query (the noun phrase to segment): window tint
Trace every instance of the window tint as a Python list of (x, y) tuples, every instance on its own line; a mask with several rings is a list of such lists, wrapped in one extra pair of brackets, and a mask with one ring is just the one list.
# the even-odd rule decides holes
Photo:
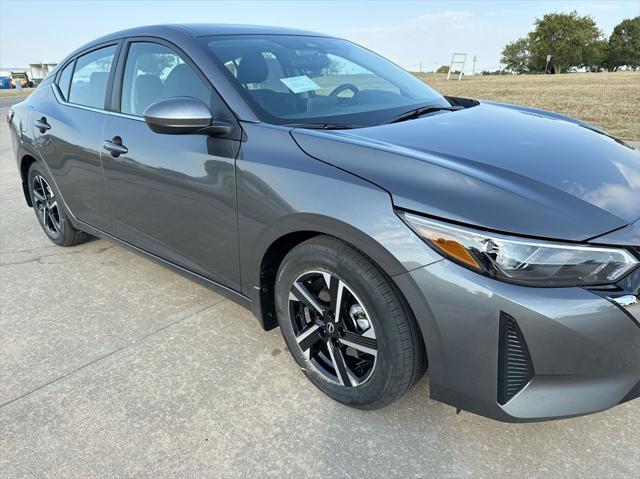
[(209, 89), (189, 65), (185, 63), (183, 59), (171, 49), (159, 44), (144, 42), (131, 43), (127, 57), (122, 88), (121, 112), (141, 116), (146, 108), (151, 104), (159, 100), (179, 96), (188, 96), (200, 99), (207, 105), (211, 105), (211, 93)]
[(76, 61), (76, 66), (73, 74), (69, 96), (69, 102), (92, 107), (103, 109), (104, 107), (107, 84), (114, 57), (116, 50), (116, 45), (94, 51), (78, 58)]
[(74, 62), (72, 61), (62, 70), (58, 78), (57, 84), (62, 95), (65, 100), (67, 100), (69, 95), (69, 89), (71, 81), (71, 77), (73, 70)]
[(263, 121), (282, 124), (306, 122), (313, 123), (333, 123), (349, 125), (373, 125), (382, 123), (409, 109), (427, 105), (450, 106), (449, 102), (417, 78), (376, 54), (344, 40), (330, 38), (280, 35), (230, 35), (208, 37), (203, 39), (233, 80), (236, 88)]

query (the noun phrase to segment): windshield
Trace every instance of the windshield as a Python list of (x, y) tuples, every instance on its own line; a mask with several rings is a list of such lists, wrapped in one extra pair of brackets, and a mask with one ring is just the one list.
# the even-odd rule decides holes
[(400, 113), (421, 106), (451, 106), (444, 98), (421, 81), (391, 62), (363, 48), (344, 40), (321, 37), (285, 35), (234, 35), (206, 37), (205, 41), (241, 93), (262, 121), (279, 124), (324, 124), (356, 126), (369, 126), (384, 123)]

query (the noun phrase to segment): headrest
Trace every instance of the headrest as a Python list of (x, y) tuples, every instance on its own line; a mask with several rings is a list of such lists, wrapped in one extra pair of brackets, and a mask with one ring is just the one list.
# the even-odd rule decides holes
[(181, 63), (174, 67), (168, 75), (164, 83), (164, 97), (167, 98), (177, 96), (189, 96), (189, 92), (199, 92), (202, 88), (202, 83), (193, 70), (186, 63)]
[(237, 80), (244, 84), (249, 83), (262, 83), (268, 78), (268, 67), (265, 59), (261, 52), (257, 51), (253, 51), (244, 55), (241, 59), (237, 69)]
[(90, 84), (93, 85), (106, 85), (108, 78), (109, 73), (107, 72), (101, 72), (95, 71), (97, 72), (92, 72), (90, 76)]
[(149, 88), (154, 89), (162, 87), (162, 82), (158, 76), (151, 74), (139, 74), (136, 79), (137, 87), (140, 89), (145, 89)]

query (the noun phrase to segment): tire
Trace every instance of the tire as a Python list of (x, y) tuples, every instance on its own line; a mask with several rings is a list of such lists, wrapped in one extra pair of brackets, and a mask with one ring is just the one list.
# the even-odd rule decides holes
[(311, 382), (331, 398), (346, 405), (361, 409), (379, 409), (400, 398), (424, 375), (427, 363), (426, 353), (422, 337), (416, 322), (408, 306), (388, 277), (369, 259), (350, 245), (332, 237), (318, 236), (296, 246), (284, 258), (278, 271), (275, 288), (277, 315), (283, 337), (294, 359)]
[(58, 191), (52, 186), (53, 182), (45, 169), (39, 163), (35, 162), (30, 165), (28, 176), (28, 185), (34, 211), (41, 227), (49, 239), (58, 246), (72, 246), (80, 244), (88, 240), (91, 236), (75, 228), (69, 220), (65, 209), (59, 197)]

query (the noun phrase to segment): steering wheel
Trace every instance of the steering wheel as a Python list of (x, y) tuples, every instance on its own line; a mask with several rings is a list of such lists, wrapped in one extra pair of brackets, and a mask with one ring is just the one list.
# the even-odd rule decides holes
[(353, 93), (353, 95), (349, 101), (353, 101), (357, 97), (360, 92), (359, 88), (355, 85), (351, 83), (343, 83), (332, 90), (329, 96), (333, 97), (337, 97), (340, 93), (346, 90), (351, 90)]

